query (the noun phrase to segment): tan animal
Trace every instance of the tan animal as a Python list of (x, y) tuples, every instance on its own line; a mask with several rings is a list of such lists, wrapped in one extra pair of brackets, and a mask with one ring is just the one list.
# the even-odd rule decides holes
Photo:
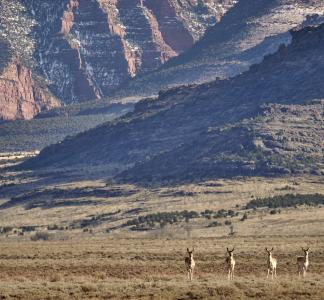
[(234, 246), (232, 250), (229, 250), (227, 247), (227, 252), (229, 256), (226, 259), (226, 265), (228, 273), (228, 278), (229, 280), (234, 279), (234, 275), (235, 261), (233, 253), (234, 251)]
[(276, 268), (277, 270), (277, 260), (276, 258), (272, 256), (273, 248), (270, 250), (269, 251), (266, 247), (265, 249), (268, 253), (267, 268), (268, 266), (267, 279), (269, 276), (271, 270), (272, 279), (275, 277), (273, 276), (277, 277)]
[(307, 269), (309, 265), (309, 248), (305, 249), (302, 246), (301, 248), (304, 253), (304, 256), (301, 256), (297, 257), (298, 273), (300, 278), (301, 273), (304, 278), (306, 275)]
[(193, 277), (195, 265), (194, 257), (193, 259), (194, 248), (193, 247), (191, 252), (188, 247), (187, 250), (188, 255), (185, 259), (185, 263), (188, 274), (188, 278), (191, 282), (193, 279)]

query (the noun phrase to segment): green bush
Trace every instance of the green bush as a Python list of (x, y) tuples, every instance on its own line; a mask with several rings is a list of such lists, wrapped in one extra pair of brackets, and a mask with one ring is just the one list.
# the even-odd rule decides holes
[(222, 223), (218, 222), (219, 221), (215, 221), (211, 223), (207, 226), (210, 227), (215, 227), (222, 226)]
[(223, 223), (227, 226), (233, 225), (231, 224), (233, 223), (229, 220), (227, 220)]

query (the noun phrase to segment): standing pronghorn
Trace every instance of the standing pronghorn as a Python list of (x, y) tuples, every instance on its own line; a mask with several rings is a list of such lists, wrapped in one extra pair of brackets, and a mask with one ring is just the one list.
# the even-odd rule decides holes
[(227, 252), (229, 256), (226, 259), (226, 263), (228, 274), (228, 278), (229, 280), (234, 279), (234, 275), (235, 261), (233, 253), (234, 249), (234, 246), (232, 250), (229, 250), (227, 247)]
[(305, 249), (302, 246), (301, 248), (304, 253), (304, 256), (301, 256), (297, 257), (298, 273), (300, 278), (301, 272), (304, 278), (306, 275), (307, 269), (309, 265), (309, 256), (308, 258), (309, 252), (309, 248)]
[(188, 249), (187, 247), (188, 257), (185, 258), (185, 263), (188, 274), (188, 278), (191, 282), (193, 278), (193, 274), (195, 266), (195, 262), (193, 258), (194, 247), (193, 246), (192, 251), (189, 251), (189, 247)]
[(277, 277), (276, 269), (277, 267), (277, 259), (272, 256), (273, 247), (271, 250), (269, 250), (266, 248), (264, 249), (267, 251), (268, 255), (267, 268), (268, 266), (267, 279), (269, 276), (270, 271), (271, 271), (272, 279), (275, 277), (273, 276)]

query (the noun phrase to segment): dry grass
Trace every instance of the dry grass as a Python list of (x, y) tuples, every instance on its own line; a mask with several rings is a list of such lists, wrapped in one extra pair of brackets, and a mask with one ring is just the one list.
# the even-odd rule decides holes
[[(18, 241), (2, 242), (0, 248), (0, 270), (1, 274), (0, 293), (2, 299), (167, 299), (245, 299), (249, 298), (260, 299), (323, 299), (324, 291), (324, 250), (324, 237), (320, 236), (307, 239), (312, 251), (310, 257), (311, 264), (309, 274), (305, 280), (297, 279), (295, 257), (301, 253), (299, 246), (305, 243), (298, 237), (277, 236), (256, 238), (252, 237), (185, 240), (121, 239), (109, 239), (102, 237), (62, 242), (41, 242), (37, 243)], [(264, 249), (264, 245), (274, 246), (279, 263), (277, 280), (266, 281), (266, 255)], [(233, 245), (237, 248), (235, 255), (237, 261), (236, 278), (232, 283), (227, 281), (224, 269), (225, 248)], [(195, 259), (197, 265), (193, 283), (187, 281), (183, 262), (186, 246), (196, 246)]]
[[(31, 238), (36, 232), (27, 232), (21, 237), (18, 230), (0, 236), (0, 299), (232, 299), (324, 299), (324, 237), (322, 228), (324, 224), (324, 207), (303, 207), (282, 209), (280, 214), (270, 214), (268, 209), (250, 210), (246, 221), (240, 221), (243, 213), (240, 209), (251, 199), (290, 193), (299, 193), (303, 194), (324, 193), (324, 182), (322, 177), (292, 178), (242, 178), (230, 180), (220, 180), (174, 187), (144, 187), (112, 184), (103, 180), (73, 179), (58, 175), (45, 175), (30, 173), (6, 172), (0, 173), (0, 204), (6, 203), (10, 198), (36, 191), (43, 192), (30, 198), (32, 202), (59, 203), (63, 205), (26, 209), (26, 203), (17, 203), (12, 207), (0, 210), (0, 227), (38, 226), (37, 230), (46, 233), (48, 225), (68, 226), (77, 221), (88, 220), (92, 216), (113, 213), (113, 217), (101, 223), (88, 226), (86, 233), (80, 229), (58, 230), (49, 231), (50, 240), (31, 242)], [(229, 226), (207, 227), (214, 219), (199, 218), (181, 222), (158, 229), (141, 232), (134, 232), (119, 226), (128, 220), (151, 213), (181, 210), (197, 211), (227, 209), (233, 209), (241, 214), (230, 219), (234, 225), (235, 235), (229, 236)], [(300, 246), (311, 246), (310, 271), (305, 281), (297, 278), (296, 256), (301, 255)], [(278, 261), (278, 280), (266, 281), (266, 259), (265, 246), (274, 247)], [(237, 261), (236, 278), (232, 283), (227, 281), (224, 266), (225, 248), (236, 246), (235, 256)], [(185, 248), (196, 246), (195, 259), (197, 263), (194, 282), (189, 283), (186, 278), (184, 263)], [(104, 197), (101, 193), (118, 189), (126, 194)], [(95, 193), (76, 196), (69, 193), (75, 189)], [(61, 194), (52, 195), (55, 189), (64, 190)], [(136, 192), (127, 194), (131, 189)]]

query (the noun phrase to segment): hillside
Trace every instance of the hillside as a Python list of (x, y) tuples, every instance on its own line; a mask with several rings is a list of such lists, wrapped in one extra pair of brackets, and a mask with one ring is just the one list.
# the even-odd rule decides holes
[[(146, 166), (152, 163), (166, 152), (170, 155), (179, 155), (176, 148), (189, 146), (194, 143), (198, 149), (204, 149), (204, 138), (209, 129), (217, 130), (227, 126), (238, 124), (245, 119), (256, 118), (262, 111), (262, 105), (266, 103), (279, 103), (287, 105), (308, 103), (316, 99), (323, 99), (324, 89), (322, 82), (324, 38), (324, 25), (309, 27), (296, 32), (291, 32), (293, 39), (292, 43), (287, 46), (282, 46), (277, 53), (266, 57), (263, 62), (250, 68), (250, 70), (234, 78), (196, 86), (178, 88), (162, 93), (158, 99), (139, 102), (135, 107), (135, 111), (113, 122), (105, 124), (75, 137), (44, 149), (39, 155), (22, 165), (26, 168), (42, 168), (50, 166), (76, 168), (81, 167), (85, 161), (92, 166), (114, 166), (115, 175), (118, 171), (131, 167), (136, 163), (145, 162)], [(323, 126), (323, 119), (320, 114), (318, 119), (308, 114), (306, 107), (304, 120), (310, 119), (314, 121), (314, 131), (319, 130)], [(231, 148), (231, 141), (235, 141), (235, 130), (229, 130), (226, 136)], [(322, 147), (320, 136), (315, 135), (314, 143)], [(306, 144), (300, 150), (302, 155), (307, 155), (308, 149)], [(284, 140), (289, 138), (283, 130), (280, 134)], [(255, 126), (260, 132), (255, 135), (260, 136), (263, 126)], [(317, 164), (322, 163), (316, 154)], [(293, 127), (293, 123), (284, 126)], [(247, 136), (247, 143), (252, 137)], [(173, 172), (170, 168), (168, 175)], [(274, 152), (275, 143), (272, 147)], [(318, 151), (324, 150), (320, 147)]]
[(270, 176), (304, 173), (319, 175), (324, 175), (324, 143), (322, 138), (324, 134), (324, 101), (305, 105), (290, 105), (270, 104), (263, 107), (256, 117), (246, 119), (241, 122), (222, 127), (211, 127), (190, 144), (186, 144), (176, 149), (161, 155), (122, 173), (118, 177), (121, 181), (132, 182), (165, 182), (202, 181), (220, 177), (245, 176), (253, 176), (257, 175)]
[[(11, 11), (12, 16), (18, 26), (23, 33), (23, 43), (19, 43), (14, 35), (15, 29), (11, 27), (5, 14), (0, 20), (1, 26), (12, 47), (20, 53), (24, 52), (27, 61), (33, 61), (34, 66), (37, 70), (46, 80), (52, 92), (65, 103), (76, 102), (100, 98), (109, 94), (111, 90), (117, 87), (127, 79), (139, 74), (155, 69), (171, 58), (188, 49), (202, 36), (207, 28), (214, 25), (235, 2), (234, 0), (190, 1), (186, 0), (165, 0), (161, 1), (149, 0), (119, 0), (115, 1), (103, 0), (59, 0), (55, 1), (1, 0), (1, 5), (7, 10)], [(27, 22), (22, 22), (22, 14), (28, 22), (29, 35), (24, 34), (28, 31), (21, 27)]]
[(125, 105), (119, 104), (108, 104), (103, 101), (95, 103), (83, 103), (79, 105), (71, 105), (41, 112), (37, 117), (31, 120), (17, 120), (13, 122), (0, 122), (0, 153), (7, 153), (21, 151), (29, 151), (40, 150), (49, 145), (62, 141), (65, 137), (75, 135), (79, 133), (95, 127), (101, 124), (112, 120), (132, 110), (134, 105), (130, 104)]
[(157, 94), (159, 90), (184, 84), (201, 83), (221, 78), (232, 77), (246, 70), (253, 64), (261, 62), (265, 55), (276, 52), (281, 44), (290, 44), (292, 35), (288, 32), (295, 27), (300, 27), (304, 23), (308, 16), (316, 14), (324, 14), (324, 2), (320, 0), (305, 1), (299, 0), (240, 0), (235, 6), (226, 13), (219, 23), (208, 29), (205, 34), (192, 48), (180, 55), (171, 59), (156, 71), (136, 77), (125, 84), (120, 91), (116, 91), (117, 95), (127, 96), (132, 95), (150, 95)]

